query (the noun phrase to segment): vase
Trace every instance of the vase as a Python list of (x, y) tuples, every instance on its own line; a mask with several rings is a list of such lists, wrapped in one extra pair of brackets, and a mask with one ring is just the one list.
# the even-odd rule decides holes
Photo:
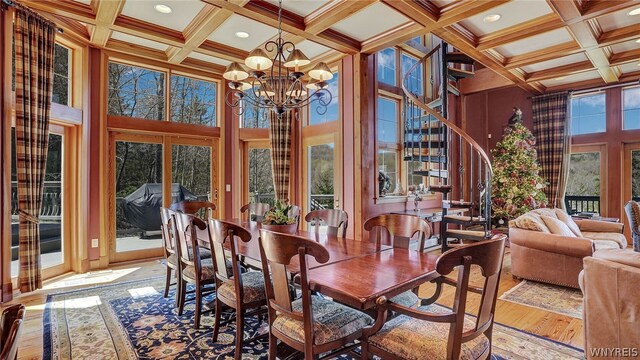
[(282, 225), (278, 225), (262, 224), (262, 229), (263, 229), (275, 232), (287, 234), (296, 234), (297, 230), (297, 225), (295, 222), (294, 224)]

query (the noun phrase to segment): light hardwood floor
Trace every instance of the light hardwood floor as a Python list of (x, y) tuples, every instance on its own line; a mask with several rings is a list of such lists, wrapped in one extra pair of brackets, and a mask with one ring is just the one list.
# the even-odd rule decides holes
[[(14, 301), (7, 305), (20, 302), (27, 306), (27, 314), (18, 356), (19, 359), (38, 359), (42, 358), (43, 334), (43, 313), (48, 293), (53, 293), (78, 289), (99, 284), (109, 284), (161, 276), (166, 272), (158, 259), (117, 265), (104, 270), (96, 271), (86, 274), (68, 274), (45, 282), (44, 289), (30, 294), (18, 296)], [(498, 300), (496, 314), (496, 321), (500, 323), (554, 340), (583, 348), (582, 321), (566, 316), (514, 303)], [(519, 283), (510, 275), (510, 254), (506, 253), (499, 291), (500, 295)], [(450, 305), (453, 298), (453, 288), (446, 286), (439, 304)], [(470, 294), (469, 313), (475, 313), (479, 304), (477, 295)], [(421, 290), (421, 295), (428, 296), (431, 292), (430, 285), (424, 285)], [(478, 281), (480, 275), (475, 270), (471, 282)]]

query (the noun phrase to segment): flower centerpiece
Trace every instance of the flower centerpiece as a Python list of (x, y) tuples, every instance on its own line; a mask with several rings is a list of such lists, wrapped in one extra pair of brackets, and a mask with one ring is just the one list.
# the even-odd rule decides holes
[(298, 225), (295, 218), (290, 217), (289, 213), (292, 207), (291, 205), (287, 205), (284, 201), (278, 200), (273, 207), (271, 207), (265, 214), (262, 221), (262, 227), (263, 229), (281, 233), (294, 234), (296, 233)]

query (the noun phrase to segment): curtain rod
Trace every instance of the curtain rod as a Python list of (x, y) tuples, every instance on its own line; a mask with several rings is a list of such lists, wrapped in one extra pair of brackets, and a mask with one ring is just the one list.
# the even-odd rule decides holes
[[(2, 0), (2, 4), (3, 4), (10, 7), (16, 7), (18, 4), (15, 2), (11, 0)], [(55, 26), (57, 32), (61, 34), (63, 34), (65, 30), (57, 26)]]

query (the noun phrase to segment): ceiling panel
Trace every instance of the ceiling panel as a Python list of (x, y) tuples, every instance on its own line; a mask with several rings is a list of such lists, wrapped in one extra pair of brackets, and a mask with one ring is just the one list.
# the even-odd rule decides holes
[(637, 62), (636, 62), (624, 64), (619, 66), (623, 74), (626, 74), (640, 72), (640, 60), (639, 58)]
[(226, 60), (200, 53), (196, 52), (192, 52), (189, 56), (191, 58), (216, 64), (226, 66), (230, 64), (231, 62)]
[(359, 41), (364, 41), (392, 29), (409, 21), (405, 16), (397, 12), (388, 6), (381, 3), (375, 3), (333, 25), (332, 29), (344, 34)]
[(439, 8), (442, 8), (457, 1), (458, 0), (431, 0), (430, 2), (434, 4)]
[[(516, 0), (464, 20), (460, 23), (466, 28), (478, 36), (484, 35), (517, 25), (522, 23), (553, 12), (553, 11), (544, 1)], [(497, 14), (501, 16), (500, 20), (493, 22), (485, 22), (484, 19), (487, 15), (492, 15)]]
[[(207, 38), (210, 40), (247, 51), (250, 51), (257, 47), (277, 34), (277, 29), (253, 20), (236, 14), (230, 17)], [(250, 34), (248, 38), (238, 38), (235, 34), (240, 31)]]
[(530, 52), (547, 48), (556, 45), (568, 42), (574, 40), (570, 33), (564, 28), (563, 28), (552, 31), (507, 44), (494, 49), (504, 56), (509, 57), (520, 55)]
[[(312, 13), (323, 6), (330, 2), (330, 0), (283, 0), (282, 5), (283, 9), (287, 10), (296, 14), (304, 17)], [(278, 0), (266, 0), (276, 5), (278, 4)]]
[(123, 41), (133, 44), (149, 48), (164, 51), (169, 47), (166, 45), (161, 43), (127, 34), (113, 31), (111, 37), (113, 39)]
[(331, 50), (331, 49), (327, 47), (322, 45), (308, 40), (305, 40), (295, 46), (299, 49), (309, 58), (312, 59)]
[[(122, 15), (138, 19), (157, 25), (179, 31), (183, 31), (186, 27), (205, 5), (205, 3), (198, 1), (170, 0), (164, 0), (160, 1), (154, 0), (127, 0), (123, 8)], [(154, 7), (159, 4), (169, 6), (173, 11), (168, 14), (157, 12)]]
[(553, 87), (578, 82), (596, 79), (601, 79), (600, 73), (596, 70), (591, 70), (593, 71), (584, 72), (555, 79), (546, 80), (541, 82), (544, 86), (549, 87)]
[(88, 5), (92, 4), (91, 3), (91, 0), (73, 0), (73, 1), (81, 3)]
[(551, 60), (530, 65), (521, 68), (526, 72), (530, 73), (553, 68), (570, 64), (577, 63), (583, 61), (589, 60), (584, 53), (575, 54)]
[[(611, 50), (612, 48), (613, 53), (619, 53), (627, 51), (635, 50), (640, 49), (640, 43), (636, 42), (636, 40), (633, 40), (629, 41), (617, 44), (611, 45)], [(640, 33), (639, 36), (638, 40), (640, 40)]]
[(627, 14), (634, 9), (627, 9), (599, 17), (597, 20), (601, 27), (603, 31), (607, 32), (622, 27), (633, 25), (640, 23), (640, 15), (632, 15)]

